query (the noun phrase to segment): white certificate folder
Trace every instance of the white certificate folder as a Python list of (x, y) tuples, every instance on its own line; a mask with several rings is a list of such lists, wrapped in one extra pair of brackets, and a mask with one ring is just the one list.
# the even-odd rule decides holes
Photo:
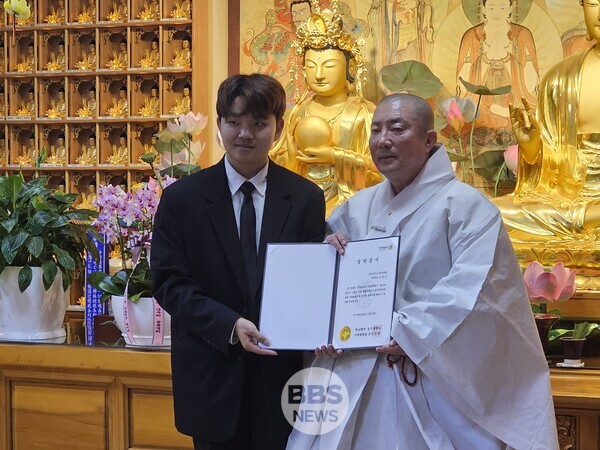
[(288, 244), (268, 244), (266, 258), (259, 329), (270, 341), (272, 349), (303, 350), (312, 350), (323, 345), (332, 344), (338, 349), (371, 348), (389, 343), (394, 304), (398, 266), (400, 236), (349, 242), (345, 248), (345, 255), (339, 256), (333, 246), (324, 243)]

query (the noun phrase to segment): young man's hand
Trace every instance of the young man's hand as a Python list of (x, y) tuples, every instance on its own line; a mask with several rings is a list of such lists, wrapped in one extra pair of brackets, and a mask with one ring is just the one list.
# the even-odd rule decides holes
[(275, 351), (263, 348), (258, 345), (259, 342), (264, 345), (269, 346), (270, 344), (267, 338), (261, 334), (252, 322), (244, 318), (239, 318), (236, 323), (234, 331), (236, 336), (239, 338), (240, 343), (246, 351), (261, 355), (278, 355)]

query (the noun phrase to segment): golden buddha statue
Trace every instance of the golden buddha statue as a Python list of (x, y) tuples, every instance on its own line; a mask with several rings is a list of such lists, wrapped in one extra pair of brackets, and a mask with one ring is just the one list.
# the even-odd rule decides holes
[(122, 134), (119, 139), (119, 146), (113, 144), (112, 149), (112, 154), (107, 157), (107, 163), (113, 165), (126, 165), (129, 160), (129, 153), (127, 145), (127, 135)]
[(27, 48), (27, 54), (21, 56), (21, 61), (16, 64), (15, 69), (18, 72), (31, 72), (35, 70), (35, 62), (34, 45), (30, 43)]
[(29, 137), (29, 146), (23, 146), (21, 154), (17, 158), (17, 164), (24, 166), (29, 166), (33, 165), (37, 156), (37, 152), (35, 142), (35, 137)]
[(50, 145), (50, 156), (48, 156), (44, 162), (48, 164), (66, 164), (67, 160), (66, 157), (66, 153), (65, 140), (64, 135), (60, 135), (57, 139), (56, 145)]
[(61, 88), (56, 95), (59, 96), (55, 99), (52, 99), (50, 103), (50, 108), (46, 111), (45, 115), (49, 118), (54, 119), (60, 119), (66, 117), (66, 112), (65, 91)]
[(128, 108), (127, 91), (125, 87), (121, 87), (119, 91), (119, 99), (113, 99), (113, 103), (111, 107), (107, 110), (107, 115), (113, 117), (122, 117), (128, 115)]
[(127, 43), (125, 39), (120, 42), (120, 50), (118, 54), (115, 50), (112, 53), (113, 58), (107, 62), (106, 67), (114, 69), (128, 69), (128, 58)]
[[(360, 189), (377, 183), (382, 179), (371, 158), (368, 143), (372, 116), (375, 106), (360, 95), (360, 80), (364, 67), (361, 51), (361, 45), (342, 29), (341, 19), (335, 11), (325, 11), (321, 14), (319, 4), (312, 4), (316, 12), (308, 20), (299, 25), (293, 45), (297, 56), (303, 58), (305, 78), (309, 88), (292, 109), (280, 140), (270, 152), (271, 158), (278, 163), (316, 183), (324, 190), (327, 206), (327, 216), (337, 206), (352, 196)], [(310, 136), (313, 130), (316, 126), (317, 136)]]
[(8, 154), (6, 144), (6, 140), (3, 136), (0, 139), (0, 164), (6, 165), (8, 163), (8, 159), (7, 158)]
[(124, 21), (128, 20), (128, 13), (127, 0), (120, 0), (120, 4), (118, 6), (114, 1), (112, 4), (111, 10), (108, 14), (106, 18), (109, 21), (117, 22), (120, 21)]
[(171, 66), (176, 67), (191, 67), (191, 55), (190, 42), (189, 38), (183, 38), (181, 42), (181, 49), (175, 51), (175, 57), (171, 61)]
[(82, 59), (76, 63), (76, 67), (81, 70), (95, 70), (97, 66), (97, 58), (95, 42), (93, 39), (88, 45), (88, 52), (82, 51)]
[(175, 99), (175, 105), (171, 108), (170, 113), (174, 115), (186, 114), (191, 111), (191, 85), (184, 85), (182, 93), (182, 97)]
[(50, 58), (46, 66), (46, 69), (52, 71), (60, 71), (65, 70), (66, 59), (65, 56), (65, 49), (64, 42), (61, 41), (58, 45), (58, 52), (50, 51)]
[(97, 197), (96, 192), (96, 188), (95, 184), (90, 184), (88, 187), (88, 192), (83, 191), (79, 194), (81, 199), (81, 200), (75, 207), (76, 209), (80, 209), (97, 210), (97, 206), (95, 204)]
[(147, 164), (146, 162), (142, 160), (142, 156), (145, 154), (152, 153), (155, 155), (153, 163), (158, 163), (160, 160), (160, 156), (156, 150), (155, 145), (158, 139), (154, 134), (151, 138), (151, 142), (149, 143), (145, 143), (143, 147), (143, 152), (138, 159), (138, 162), (141, 163)]
[(151, 49), (145, 51), (144, 57), (139, 61), (138, 66), (144, 68), (155, 68), (159, 66), (160, 62), (159, 43), (158, 39), (154, 38), (151, 43)]
[(96, 5), (95, 0), (89, 0), (88, 6), (84, 5), (81, 11), (76, 18), (76, 22), (83, 23), (90, 23), (96, 21)]
[(584, 2), (582, 6), (589, 40), (596, 40), (594, 47), (571, 56), (550, 68), (540, 83), (536, 115), (525, 100), (524, 108), (511, 107), (511, 121), (519, 146), (518, 179), (514, 194), (492, 199), (501, 211), (511, 239), (520, 258), (532, 249), (535, 258), (544, 264), (549, 262), (540, 252), (555, 260), (558, 253), (567, 258), (565, 265), (600, 268), (600, 253), (589, 256), (598, 246), (597, 242), (600, 223), (600, 118), (596, 107), (600, 102), (600, 91), (596, 85), (600, 72), (600, 16), (597, 3)]
[(139, 110), (139, 115), (145, 117), (152, 117), (156, 116), (160, 114), (160, 103), (158, 90), (158, 86), (154, 85), (151, 89), (151, 96), (144, 99), (144, 104)]
[(138, 14), (137, 18), (141, 20), (147, 21), (158, 20), (160, 19), (159, 5), (158, 0), (151, 0), (150, 4), (146, 1), (144, 1), (142, 11)]
[(97, 163), (97, 151), (95, 139), (94, 134), (88, 138), (88, 145), (81, 145), (81, 151), (80, 155), (76, 159), (76, 163), (83, 165), (92, 165)]
[(16, 116), (31, 117), (36, 117), (36, 107), (34, 94), (34, 90), (29, 90), (27, 95), (28, 95), (27, 101), (16, 111)]
[(175, 0), (174, 7), (169, 16), (173, 18), (186, 19), (191, 19), (191, 0), (184, 0), (180, 2), (179, 0)]
[(57, 24), (65, 22), (65, 7), (64, 0), (57, 0), (58, 4), (55, 8), (54, 4), (50, 6), (50, 14), (45, 18), (45, 22), (49, 24)]

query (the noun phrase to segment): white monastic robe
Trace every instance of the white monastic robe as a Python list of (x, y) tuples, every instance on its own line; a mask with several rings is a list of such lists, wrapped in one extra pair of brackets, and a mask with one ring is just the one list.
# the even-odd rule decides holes
[[(293, 431), (287, 450), (361, 450), (366, 449), (385, 450), (456, 449), (460, 450), (517, 449), (558, 449), (558, 444), (548, 368), (537, 333), (520, 270), (499, 212), (480, 192), (456, 179), (444, 147), (435, 152), (415, 180), (396, 196), (389, 181), (361, 191), (334, 211), (328, 222), (332, 230), (342, 232), (352, 240), (401, 235), (400, 258), (392, 336), (418, 367), (420, 381), (412, 388), (401, 380), (398, 366), (388, 367), (384, 356), (372, 350), (347, 351), (337, 359), (322, 357), (316, 359), (314, 365), (331, 368), (346, 383), (350, 397), (349, 412), (340, 426), (327, 434), (315, 437)], [(412, 364), (408, 360), (406, 378), (413, 380)]]

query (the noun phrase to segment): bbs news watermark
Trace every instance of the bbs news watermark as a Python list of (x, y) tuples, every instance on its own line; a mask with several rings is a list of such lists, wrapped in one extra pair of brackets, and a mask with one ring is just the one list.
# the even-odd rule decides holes
[(284, 414), (289, 423), (297, 430), (303, 433), (311, 435), (319, 435), (327, 433), (333, 430), (343, 423), (348, 412), (349, 402), (349, 395), (345, 384), (340, 377), (328, 369), (317, 367), (312, 367), (298, 372), (289, 379), (283, 389), (281, 397), (281, 406)]

